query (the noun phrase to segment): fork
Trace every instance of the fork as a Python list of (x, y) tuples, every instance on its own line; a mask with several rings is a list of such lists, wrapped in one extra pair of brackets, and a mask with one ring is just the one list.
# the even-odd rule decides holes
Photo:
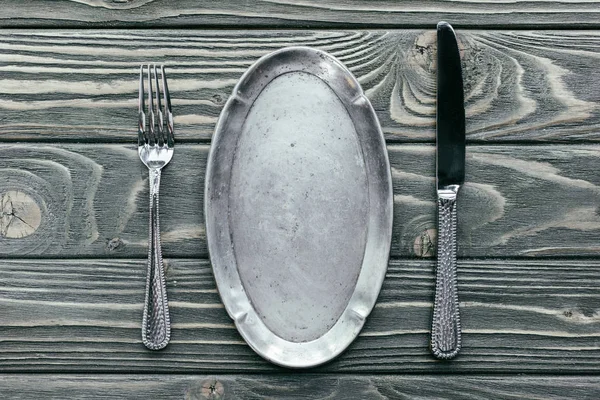
[[(173, 155), (174, 149), (174, 129), (170, 98), (164, 66), (160, 66), (164, 103), (164, 112), (161, 103), (159, 80), (156, 65), (147, 67), (148, 89), (147, 99), (149, 108), (147, 116), (144, 92), (144, 64), (140, 68), (139, 91), (138, 153), (141, 161), (149, 168), (150, 199), (149, 245), (145, 302), (142, 325), (142, 341), (147, 348), (153, 350), (159, 350), (167, 346), (171, 333), (170, 318), (167, 297), (161, 246), (159, 222), (159, 192), (161, 173), (162, 168), (169, 163)], [(153, 79), (155, 88), (153, 97)]]

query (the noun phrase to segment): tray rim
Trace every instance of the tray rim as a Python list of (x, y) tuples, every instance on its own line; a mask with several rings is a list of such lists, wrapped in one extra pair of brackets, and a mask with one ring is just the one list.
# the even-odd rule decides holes
[[(373, 108), (353, 74), (337, 59), (324, 51), (304, 46), (294, 46), (281, 49), (261, 57), (244, 73), (234, 88), (219, 117), (212, 140), (206, 167), (204, 207), (206, 236), (213, 273), (222, 302), (240, 334), (255, 352), (272, 363), (289, 368), (309, 368), (326, 363), (341, 353), (356, 339), (367, 317), (374, 307), (386, 274), (392, 237), (393, 215), (393, 193), (391, 171), (385, 140)], [(224, 247), (217, 236), (219, 225), (213, 214), (213, 208), (219, 203), (212, 197), (217, 193), (219, 200), (229, 202), (229, 185), (225, 196), (214, 187), (224, 188), (223, 183), (214, 186), (213, 181), (222, 146), (223, 132), (230, 122), (232, 109), (238, 106), (247, 108), (242, 121), (244, 123), (254, 102), (271, 81), (290, 72), (303, 72), (311, 74), (324, 81), (343, 104), (355, 127), (357, 135), (357, 142), (361, 150), (369, 188), (368, 230), (360, 272), (350, 298), (335, 324), (319, 338), (306, 342), (292, 342), (284, 339), (272, 332), (257, 315), (238, 273), (230, 235), (221, 235), (221, 239), (229, 242), (228, 254), (224, 254), (218, 249)], [(276, 73), (271, 77), (264, 71), (273, 63), (281, 69), (283, 64), (278, 59), (285, 60), (289, 58), (304, 60), (304, 64), (286, 66), (288, 72)], [(255, 76), (265, 81), (259, 91), (246, 98), (244, 90)], [(381, 207), (376, 211), (371, 204), (373, 195), (371, 186), (381, 187)], [(373, 133), (363, 134), (357, 125), (357, 116), (351, 111), (359, 111), (361, 117)], [(346, 93), (335, 90), (331, 85), (334, 79), (338, 85), (340, 76), (345, 78)], [(382, 174), (373, 178), (369, 163)], [(376, 162), (366, 158), (373, 154), (381, 156)], [(241, 135), (241, 130), (235, 134), (235, 145)], [(370, 142), (365, 154), (365, 139)], [(225, 225), (229, 226), (229, 221), (226, 217)], [(372, 186), (374, 178), (378, 181)], [(373, 216), (374, 211), (380, 215)]]

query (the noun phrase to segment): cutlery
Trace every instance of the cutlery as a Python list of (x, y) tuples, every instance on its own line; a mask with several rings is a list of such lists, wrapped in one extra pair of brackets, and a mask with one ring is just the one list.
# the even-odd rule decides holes
[(144, 88), (144, 81), (145, 69), (143, 64), (140, 68), (139, 89), (139, 115), (138, 138), (138, 153), (141, 160), (149, 169), (150, 198), (149, 213), (150, 218), (149, 229), (149, 246), (145, 302), (142, 326), (142, 342), (148, 349), (157, 350), (166, 347), (170, 339), (171, 330), (160, 238), (159, 217), (159, 193), (161, 173), (162, 168), (169, 163), (173, 155), (174, 149), (174, 129), (170, 98), (164, 66), (160, 66), (164, 107), (161, 104), (161, 91), (159, 83), (159, 74), (155, 65), (147, 67), (148, 92), (147, 96), (148, 108), (148, 115), (146, 111)]
[(450, 359), (456, 356), (461, 347), (461, 331), (458, 296), (456, 262), (457, 247), (456, 243), (457, 215), (456, 203), (458, 191), (464, 182), (465, 168), (465, 119), (463, 86), (460, 57), (455, 34), (452, 26), (444, 21), (437, 24), (437, 171), (438, 237), (435, 295), (431, 336), (431, 349), (434, 356), (440, 359)]

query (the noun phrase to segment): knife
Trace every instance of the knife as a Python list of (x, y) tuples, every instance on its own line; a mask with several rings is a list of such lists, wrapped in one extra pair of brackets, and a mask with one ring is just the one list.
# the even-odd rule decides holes
[(440, 359), (450, 359), (456, 356), (461, 347), (461, 332), (457, 284), (456, 257), (457, 248), (456, 243), (457, 217), (456, 200), (459, 189), (464, 182), (465, 168), (465, 119), (463, 85), (460, 56), (454, 30), (446, 21), (437, 24), (437, 171), (438, 237), (435, 295), (431, 336), (431, 349), (434, 356)]

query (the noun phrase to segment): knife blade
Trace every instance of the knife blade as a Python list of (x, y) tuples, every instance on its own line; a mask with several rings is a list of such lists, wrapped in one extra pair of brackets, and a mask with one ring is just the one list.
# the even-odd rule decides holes
[(464, 182), (465, 168), (465, 117), (462, 73), (459, 49), (453, 28), (446, 21), (437, 24), (437, 121), (436, 125), (437, 161), (438, 237), (435, 294), (431, 335), (431, 349), (434, 356), (440, 359), (450, 359), (456, 356), (461, 347), (461, 330), (458, 297), (456, 261), (457, 246), (456, 241), (457, 219), (456, 200), (459, 189)]

